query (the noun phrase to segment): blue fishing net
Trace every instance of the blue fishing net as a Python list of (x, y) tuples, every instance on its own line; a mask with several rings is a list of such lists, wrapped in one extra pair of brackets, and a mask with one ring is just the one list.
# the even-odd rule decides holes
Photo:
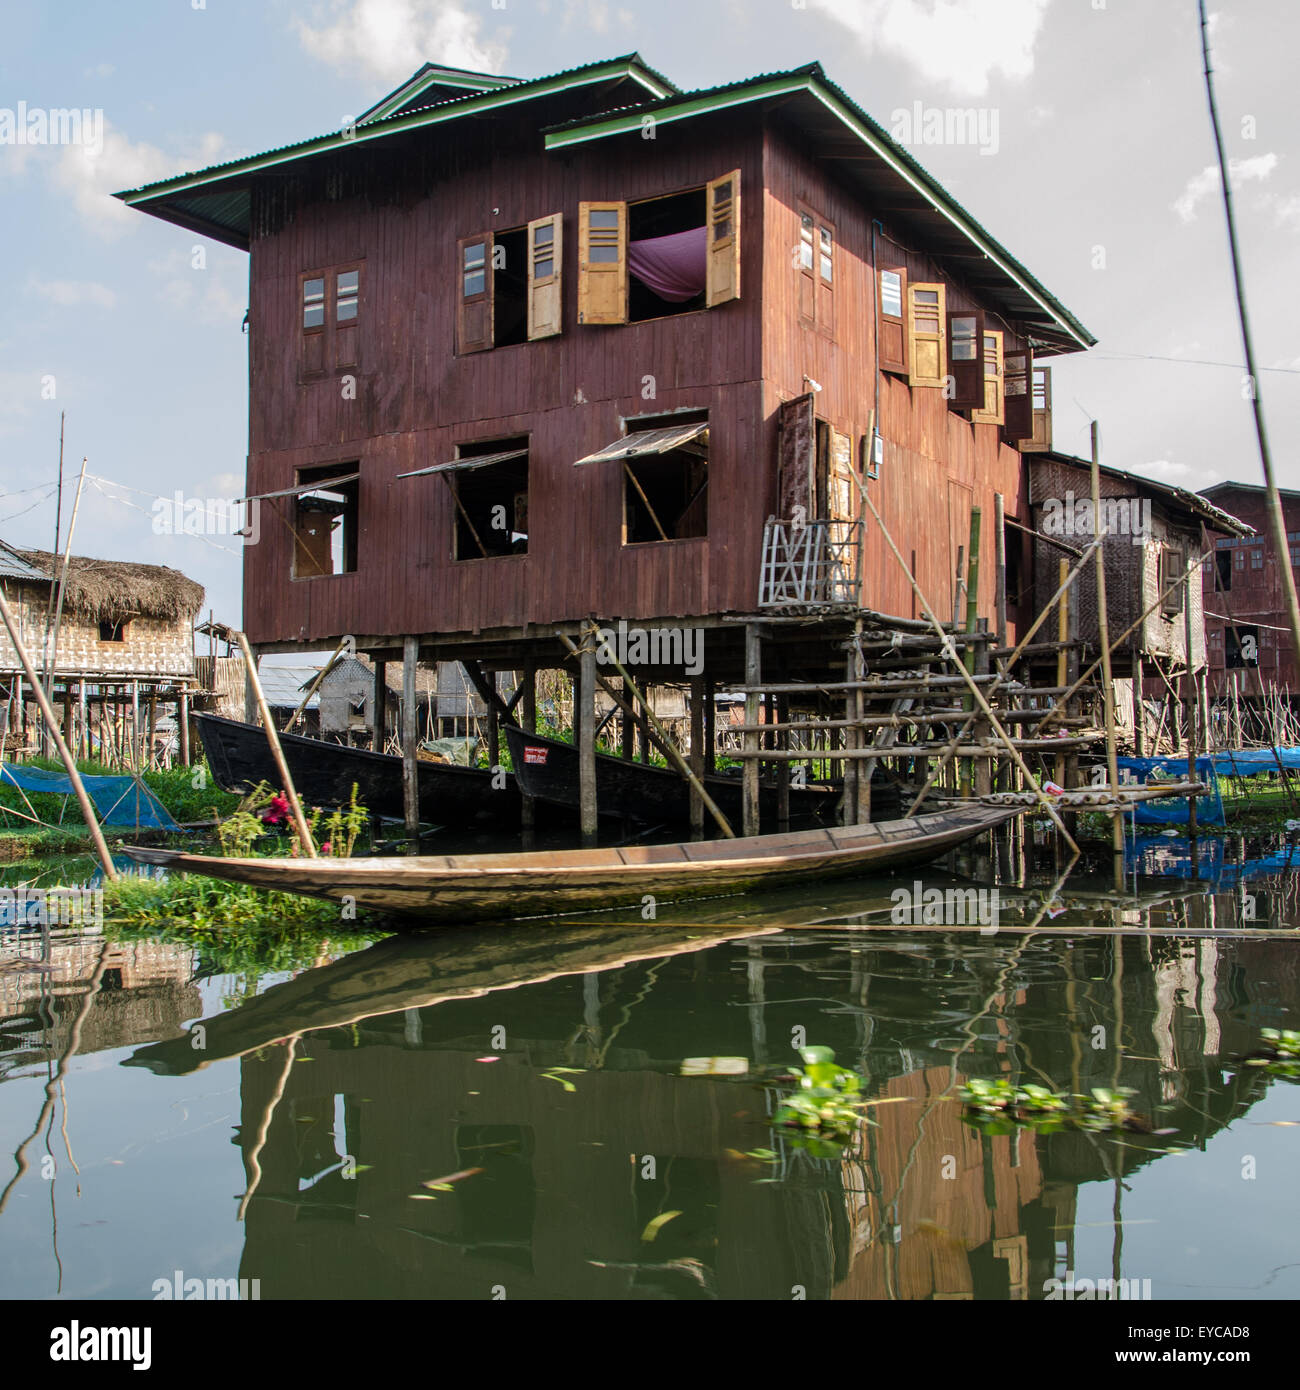
[[(127, 776), (83, 774), (81, 779), (103, 825), (178, 831), (182, 829), (154, 794), (137, 777)], [(0, 762), (0, 783), (8, 783), (28, 792), (69, 796), (75, 794), (70, 778), (62, 772)]]

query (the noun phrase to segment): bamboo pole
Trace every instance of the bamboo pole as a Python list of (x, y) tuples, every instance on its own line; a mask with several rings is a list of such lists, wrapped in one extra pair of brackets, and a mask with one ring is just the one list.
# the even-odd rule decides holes
[[(1106, 751), (1109, 782), (1112, 788), (1118, 786), (1114, 691), (1111, 664), (1104, 551), (1104, 546), (1096, 550), (1096, 575), (1099, 639), (1101, 648), (1103, 701), (1105, 714)], [(1091, 423), (1091, 483), (1094, 531), (1099, 538), (1106, 534), (1100, 503), (1099, 429), (1094, 419)], [(1124, 835), (1122, 813), (1116, 812), (1112, 817), (1112, 842), (1117, 890), (1123, 890)], [(1190, 624), (1190, 600), (1186, 604)]]
[(82, 466), (74, 499), (58, 586), (58, 594), (50, 640), (46, 672), (47, 694), (52, 692), (58, 641), (74, 532), (88, 463), (87, 457), (83, 457)]
[(403, 646), (403, 687), (401, 717), (401, 749), (403, 772), (403, 795), (405, 827), (411, 842), (411, 853), (417, 853), (419, 845), (419, 799), (417, 747), (416, 670), (418, 664), (419, 642), (416, 636), (406, 635)]
[(244, 632), (234, 632), (245, 661), (246, 678), (251, 686), (270, 749), (283, 783), (284, 792), (306, 857), (317, 858), (318, 854), (309, 829), (288, 767), (284, 756), (251, 650)]
[(28, 680), (72, 785), (106, 879), (116, 880), (118, 875), (88, 795), (69, 749), (59, 729), (56, 715), (32, 665), (31, 659), (21, 639), (16, 621), (0, 585), (0, 616)]
[[(966, 671), (960, 662), (954, 662), (988, 721), (996, 736), (1004, 743), (1029, 786), (1075, 856), (1080, 853), (1078, 845), (1069, 833), (1056, 810), (993, 712), (976, 678)], [(947, 637), (928, 600), (912, 575), (868, 492), (857, 475), (853, 474), (854, 480), (882, 535), (900, 567), (907, 575), (914, 594), (939, 637), (946, 642)]]
[(305, 695), (293, 712), (283, 732), (291, 732), (295, 724), (305, 711), (311, 699), (325, 678), (333, 668), (340, 655), (349, 642), (346, 636), (337, 646), (329, 660), (318, 673)]

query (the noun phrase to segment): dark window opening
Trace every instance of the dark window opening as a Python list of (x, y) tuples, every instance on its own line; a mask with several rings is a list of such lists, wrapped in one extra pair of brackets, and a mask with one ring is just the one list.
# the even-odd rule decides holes
[[(709, 436), (707, 430), (678, 448), (624, 460), (624, 484), (625, 544), (633, 544), (705, 537), (707, 533), (707, 508)], [(628, 434), (708, 421), (706, 411), (642, 418), (627, 423)]]
[(1022, 589), (1024, 582), (1025, 570), (1023, 562), (1023, 543), (1021, 533), (1004, 523), (1005, 585), (1006, 603), (1012, 607), (1019, 606), (1023, 601)]
[(461, 561), (528, 553), (528, 436), (458, 445), (459, 460), (520, 450), (524, 456), (477, 468), (456, 470), (446, 475), (451, 485), (455, 509), (454, 560)]
[(1248, 667), (1258, 667), (1260, 638), (1259, 629), (1255, 626), (1230, 626), (1225, 629), (1225, 667), (1229, 669), (1240, 669)]
[[(704, 187), (687, 192), (628, 205), (629, 272), (628, 277), (628, 322), (637, 322), (706, 308), (707, 239), (706, 234), (707, 201)], [(698, 231), (698, 257), (694, 245), (666, 243), (663, 248), (645, 247), (638, 250), (636, 244)], [(642, 274), (638, 274), (637, 263), (644, 256), (653, 263), (642, 263)], [(698, 293), (688, 293), (698, 279)]]
[(129, 620), (124, 619), (109, 621), (100, 621), (99, 626), (99, 638), (100, 642), (122, 643), (127, 640)]
[(496, 347), (527, 342), (528, 296), (527, 249), (527, 227), (495, 233), (493, 248), (493, 339)]
[[(294, 497), (294, 549), (292, 573), (297, 580), (356, 572), (357, 566), (359, 479), (327, 489), (317, 488)], [(298, 470), (297, 486), (326, 481), (357, 469), (357, 464), (340, 463)]]
[(1221, 592), (1229, 592), (1232, 587), (1232, 550), (1222, 549), (1216, 552), (1215, 561), (1217, 576), (1216, 589)]

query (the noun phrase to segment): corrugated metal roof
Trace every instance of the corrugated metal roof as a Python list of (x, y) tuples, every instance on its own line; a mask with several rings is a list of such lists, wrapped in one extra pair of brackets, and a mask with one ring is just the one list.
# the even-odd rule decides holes
[(51, 577), (48, 573), (34, 566), (6, 544), (0, 541), (0, 577), (50, 581)]
[[(557, 83), (561, 89), (620, 74), (643, 83), (651, 94), (655, 85), (670, 93), (678, 88), (642, 61), (639, 54), (631, 53), (532, 79), (523, 79), (486, 91), (475, 91), (393, 114), (249, 156), (244, 156), (113, 195), (128, 204), (242, 249), (248, 249), (249, 197), (247, 185), (225, 186), (230, 179), (253, 175), (263, 168), (334, 151), (519, 100), (544, 97)], [(220, 191), (196, 192), (205, 185), (217, 185)]]
[[(1202, 494), (1167, 484), (1124, 470), (1103, 464), (1098, 466), (1101, 474), (1149, 491), (1195, 515), (1213, 529), (1237, 536), (1247, 536), (1256, 534), (1253, 527), (1210, 503)], [(1028, 453), (1023, 455), (1030, 469), (1032, 499), (1032, 474), (1036, 466), (1051, 462), (1062, 463), (1089, 472), (1092, 461), (1053, 450)]]
[[(263, 658), (258, 662), (258, 674), (268, 705), (273, 707), (295, 709), (301, 701), (304, 688), (319, 674), (321, 666), (278, 664)], [(319, 697), (314, 694), (306, 707), (310, 709), (318, 708)]]
[(409, 472), (395, 475), (399, 478), (415, 477), (438, 473), (445, 473), (461, 471), (470, 471), (527, 456), (528, 449), (515, 449), (493, 453), (460, 458)]

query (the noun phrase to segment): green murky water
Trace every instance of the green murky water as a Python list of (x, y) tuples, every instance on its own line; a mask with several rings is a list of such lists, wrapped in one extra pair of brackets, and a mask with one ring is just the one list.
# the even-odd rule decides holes
[[(150, 1300), (191, 1280), (245, 1279), (260, 1298), (828, 1299), (1042, 1299), (1062, 1280), (1123, 1279), (1152, 1299), (1296, 1298), (1300, 1088), (1242, 1064), (1265, 1027), (1300, 1027), (1300, 912), (1286, 848), (1204, 841), (1195, 886), (1168, 876), (1191, 873), (1182, 842), (1155, 839), (1143, 848), (1125, 898), (1075, 877), (1045, 914), (1042, 891), (1003, 889), (996, 927), (890, 926), (892, 882), (865, 882), (753, 901), (708, 904), (658, 920), (516, 926), (393, 937), (345, 954), (335, 940), (296, 975), (236, 976), (181, 937), (107, 946), (96, 936), (55, 940), (53, 974), (0, 971), (0, 1295)], [(1126, 1086), (1141, 1131), (988, 1134), (964, 1122), (956, 1090), (971, 1077), (1001, 1077), (1073, 1091)], [(835, 1157), (816, 1157), (767, 1123), (799, 1041), (826, 1045), (863, 1076), (875, 1124)], [(988, 882), (987, 864), (963, 862), (977, 884)]]

